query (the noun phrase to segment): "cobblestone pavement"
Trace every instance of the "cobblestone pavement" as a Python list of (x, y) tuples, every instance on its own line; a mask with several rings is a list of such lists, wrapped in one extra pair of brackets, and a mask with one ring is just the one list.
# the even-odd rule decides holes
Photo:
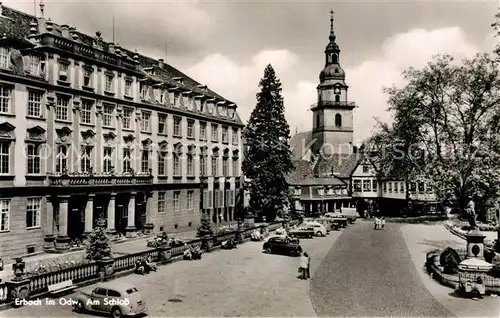
[(441, 285), (436, 281), (430, 278), (423, 269), (427, 252), (434, 249), (450, 247), (455, 248), (465, 248), (466, 244), (464, 240), (452, 234), (442, 225), (406, 225), (401, 227), (401, 231), (404, 237), (411, 255), (412, 260), (422, 282), (432, 295), (436, 299), (445, 306), (457, 316), (464, 317), (500, 317), (500, 299), (487, 296), (479, 301), (474, 301), (470, 299), (465, 299), (455, 295), (453, 289)]
[(450, 317), (452, 313), (435, 299), (420, 280), (401, 233), (399, 224), (388, 223), (385, 230), (373, 230), (373, 222), (360, 220), (356, 227), (345, 232), (330, 251), (314, 275), (311, 285), (311, 299), (317, 315), (321, 317), (335, 316), (348, 317), (371, 317), (375, 316), (410, 317)]
[[(144, 276), (132, 275), (116, 279), (134, 284), (140, 289), (149, 309), (148, 313), (150, 317), (164, 317), (187, 316), (193, 317), (280, 316), (310, 317), (315, 316), (309, 297), (309, 282), (297, 279), (298, 258), (261, 253), (262, 243), (248, 242), (231, 251), (220, 251), (204, 254), (202, 261), (180, 261), (159, 268), (158, 272)], [(71, 308), (57, 305), (56, 306), (24, 307), (1, 312), (2, 317), (52, 317), (87, 316), (74, 313)], [(333, 232), (325, 237), (300, 240), (304, 250), (312, 255), (312, 272), (316, 269), (342, 232)], [(356, 228), (356, 224), (343, 231), (350, 232)], [(171, 302), (176, 299), (182, 302)]]

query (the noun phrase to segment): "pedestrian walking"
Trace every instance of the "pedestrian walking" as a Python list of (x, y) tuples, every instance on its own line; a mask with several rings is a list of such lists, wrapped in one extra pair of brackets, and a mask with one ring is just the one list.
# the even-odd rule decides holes
[(384, 229), (385, 228), (385, 224), (386, 220), (385, 222), (385, 217), (381, 217), (381, 228)]
[(374, 230), (378, 230), (380, 227), (381, 222), (379, 218), (376, 216), (375, 215), (374, 222)]
[(308, 258), (306, 255), (306, 253), (303, 253), (300, 257), (299, 261), (299, 265), (300, 279), (304, 280), (307, 279), (307, 272), (308, 262)]
[(306, 278), (309, 279), (311, 278), (310, 272), (311, 262), (311, 257), (307, 254), (309, 253), (304, 253), (304, 256), (307, 257), (308, 260), (306, 272)]

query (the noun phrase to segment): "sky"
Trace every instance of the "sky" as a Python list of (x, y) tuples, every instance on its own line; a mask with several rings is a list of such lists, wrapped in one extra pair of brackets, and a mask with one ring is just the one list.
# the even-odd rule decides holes
[[(334, 9), (334, 28), (341, 51), (340, 62), (346, 73), (346, 81), (349, 86), (348, 99), (358, 104), (354, 114), (354, 136), (356, 145), (371, 135), (377, 120), (391, 122), (391, 114), (387, 112), (387, 97), (382, 91), (383, 87), (404, 85), (400, 73), (409, 67), (423, 67), (435, 54), (448, 53), (458, 57), (471, 57), (477, 52), (490, 52), (496, 43), (490, 26), (500, 1), (328, 1), (200, 1), (57, 1), (45, 0), (44, 15), (59, 24), (67, 24), (91, 35), (100, 30), (106, 40), (112, 41), (114, 20), (114, 40), (122, 46), (156, 58), (163, 58), (170, 64), (228, 99), (237, 103), (240, 116), (246, 122), (255, 106), (259, 80), (267, 64), (272, 64), (283, 85), (286, 117), (293, 133), (311, 129), (313, 120), (310, 105), (316, 102), (320, 71), (324, 66), (324, 50), (328, 42), (330, 10)], [(32, 14), (39, 0), (22, 1), (6, 0), (3, 4)]]

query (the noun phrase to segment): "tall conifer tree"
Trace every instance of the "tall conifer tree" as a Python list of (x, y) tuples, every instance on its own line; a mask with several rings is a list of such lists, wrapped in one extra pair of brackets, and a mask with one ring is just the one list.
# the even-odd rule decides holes
[(282, 89), (280, 80), (278, 79), (272, 66), (268, 65), (264, 71), (264, 76), (260, 81), (259, 86), (261, 90), (257, 95), (257, 104), (252, 113), (248, 124), (243, 133), (247, 147), (242, 169), (245, 176), (250, 180), (246, 186), (250, 193), (250, 209), (259, 216), (265, 216), (267, 221), (273, 221), (277, 215), (282, 213), (285, 206), (290, 203), (290, 194), (286, 177), (293, 169), (292, 154), (289, 146), (290, 134), (290, 129), (284, 114), (284, 103), (281, 94)]

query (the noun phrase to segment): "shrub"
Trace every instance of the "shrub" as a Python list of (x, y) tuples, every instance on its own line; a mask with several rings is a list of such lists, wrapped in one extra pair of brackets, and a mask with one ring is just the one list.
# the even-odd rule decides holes
[(444, 259), (443, 270), (444, 275), (445, 274), (457, 274), (458, 272), (458, 267), (459, 263), (457, 260), (456, 256), (455, 256), (451, 253), (448, 254), (447, 253)]
[(89, 260), (99, 260), (111, 257), (111, 248), (109, 243), (109, 239), (106, 233), (106, 222), (103, 218), (99, 218), (96, 223), (96, 225), (92, 232), (89, 235), (89, 241), (86, 247), (86, 258)]
[(449, 255), (450, 255), (455, 259), (457, 266), (461, 261), (461, 260), (460, 256), (456, 250), (450, 247), (446, 247), (448, 248), (444, 249), (440, 256), (440, 265), (444, 267), (446, 267), (447, 260)]
[(211, 220), (210, 219), (209, 215), (205, 214), (203, 214), (201, 218), (200, 224), (197, 229), (197, 236), (200, 237), (209, 236), (213, 236), (214, 232)]

